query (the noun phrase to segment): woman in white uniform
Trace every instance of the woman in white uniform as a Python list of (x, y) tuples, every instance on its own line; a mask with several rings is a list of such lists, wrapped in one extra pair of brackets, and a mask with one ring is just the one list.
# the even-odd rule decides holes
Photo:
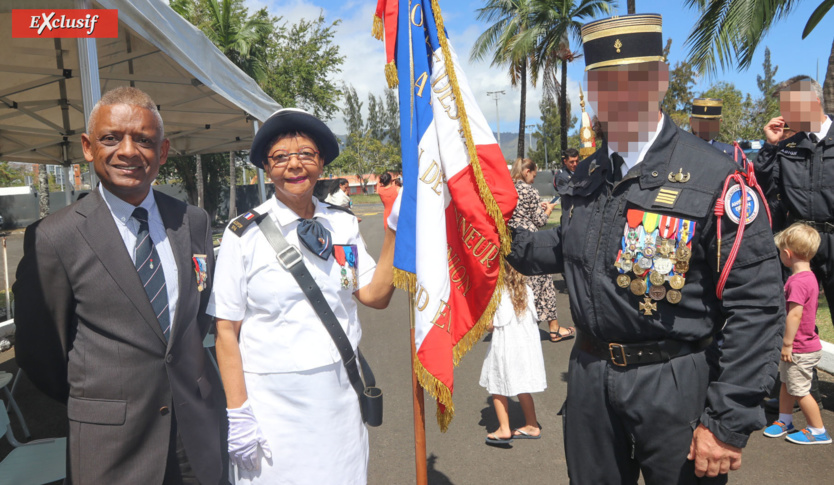
[(300, 249), (304, 261), (356, 352), (362, 334), (355, 299), (366, 306), (385, 309), (392, 295), (394, 235), (387, 230), (378, 266), (367, 252), (354, 215), (315, 200), (312, 191), (325, 166), (338, 156), (338, 141), (324, 123), (300, 109), (281, 109), (264, 123), (253, 142), (250, 157), (253, 164), (263, 168), (275, 185), (275, 196), (231, 223), (225, 231), (216, 264), (215, 283), (207, 312), (217, 317), (217, 358), (227, 398), (230, 460), (238, 467), (238, 484), (363, 484), (367, 482), (368, 438), (357, 397), (335, 344), (294, 278), (279, 263), (273, 249), (256, 224), (261, 217), (271, 217), (289, 243)]

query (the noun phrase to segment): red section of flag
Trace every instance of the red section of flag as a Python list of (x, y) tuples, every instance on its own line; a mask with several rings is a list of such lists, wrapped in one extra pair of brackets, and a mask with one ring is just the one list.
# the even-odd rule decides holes
[[(440, 308), (433, 320), (433, 326), (424, 339), (418, 351), (418, 358), (428, 372), (454, 393), (454, 366), (468, 349), (481, 335), (470, 332), (487, 312), (498, 282), (502, 260), (500, 252), (501, 242), (495, 223), (482, 200), (471, 164), (448, 180), (447, 185), (452, 200), (446, 210), (447, 257), (450, 282), (450, 291), (448, 304)], [(498, 145), (476, 146), (483, 175), (506, 222), (511, 217), (517, 202), (517, 194)], [(416, 306), (421, 306), (421, 297), (418, 291)]]
[(118, 11), (114, 9), (12, 9), (12, 38), (118, 38)]

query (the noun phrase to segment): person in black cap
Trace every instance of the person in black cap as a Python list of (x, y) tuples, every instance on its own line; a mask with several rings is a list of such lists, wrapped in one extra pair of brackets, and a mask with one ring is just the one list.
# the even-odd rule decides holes
[[(567, 397), (562, 410), (567, 465), (571, 484), (636, 483), (641, 472), (646, 484), (726, 483), (729, 471), (738, 469), (749, 434), (767, 424), (760, 403), (774, 382), (781, 343), (784, 314), (780, 268), (766, 210), (755, 188), (741, 185), (745, 180), (734, 163), (673, 123), (658, 107), (668, 87), (668, 66), (662, 56), (661, 16), (657, 15), (630, 15), (588, 23), (582, 28), (589, 98), (607, 136), (600, 149), (579, 164), (562, 199), (561, 226), (545, 232), (516, 231), (508, 261), (524, 275), (564, 272), (577, 336), (570, 360)], [(724, 344), (705, 352), (723, 326)], [(745, 213), (740, 201), (748, 201)]]
[(729, 157), (734, 159), (734, 146), (732, 145), (716, 141), (715, 138), (719, 136), (722, 117), (723, 100), (711, 98), (695, 98), (693, 102), (690, 118), (690, 126), (693, 134), (705, 141)]
[(264, 169), (275, 185), (275, 196), (251, 211), (232, 221), (225, 231), (217, 260), (214, 288), (206, 311), (217, 318), (217, 358), (227, 398), (229, 425), (229, 455), (241, 474), (237, 483), (367, 483), (368, 437), (350, 375), (355, 369), (346, 369), (336, 345), (304, 292), (261, 231), (262, 221), (269, 217), (290, 245), (294, 246), (325, 298), (323, 304), (333, 311), (355, 354), (362, 334), (354, 299), (371, 308), (385, 308), (392, 297), (394, 232), (387, 230), (378, 266), (367, 251), (355, 216), (346, 209), (325, 204), (313, 197), (313, 190), (325, 166), (337, 157), (339, 150), (336, 138), (324, 123), (302, 110), (289, 108), (274, 113), (257, 132), (249, 154), (253, 164)]

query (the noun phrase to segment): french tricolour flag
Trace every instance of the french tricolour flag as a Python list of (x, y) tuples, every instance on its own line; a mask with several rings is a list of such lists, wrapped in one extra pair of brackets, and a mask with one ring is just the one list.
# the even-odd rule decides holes
[[(403, 188), (395, 251), (395, 285), (411, 292), (414, 298), (416, 355), (415, 368), (419, 382), (438, 402), (438, 421), (442, 430), (446, 430), (454, 412), (452, 400), (454, 367), (483, 334), (499, 302), (503, 255), (509, 250), (508, 222), (518, 199), (505, 160), (489, 127), (470, 90), (466, 77), (444, 32), (441, 15), (436, 3), (429, 0), (380, 0), (376, 18), (384, 19), (384, 38), (389, 56), (386, 72), (390, 83), (398, 83), (403, 165)], [(383, 34), (382, 26), (375, 20), (375, 33)]]

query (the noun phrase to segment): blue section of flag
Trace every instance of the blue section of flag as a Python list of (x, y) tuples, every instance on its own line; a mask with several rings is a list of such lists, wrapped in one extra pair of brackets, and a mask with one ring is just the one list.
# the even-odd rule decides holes
[(440, 47), (430, 0), (420, 2), (412, 2), (409, 9), (409, 1), (400, 1), (399, 6), (396, 58), (399, 96), (403, 177), (403, 191), (398, 223), (394, 262), (395, 267), (411, 273), (416, 273), (416, 239), (418, 229), (416, 225), (417, 195), (417, 185), (419, 181), (419, 143), (434, 118), (431, 107), (431, 66), (433, 51)]

